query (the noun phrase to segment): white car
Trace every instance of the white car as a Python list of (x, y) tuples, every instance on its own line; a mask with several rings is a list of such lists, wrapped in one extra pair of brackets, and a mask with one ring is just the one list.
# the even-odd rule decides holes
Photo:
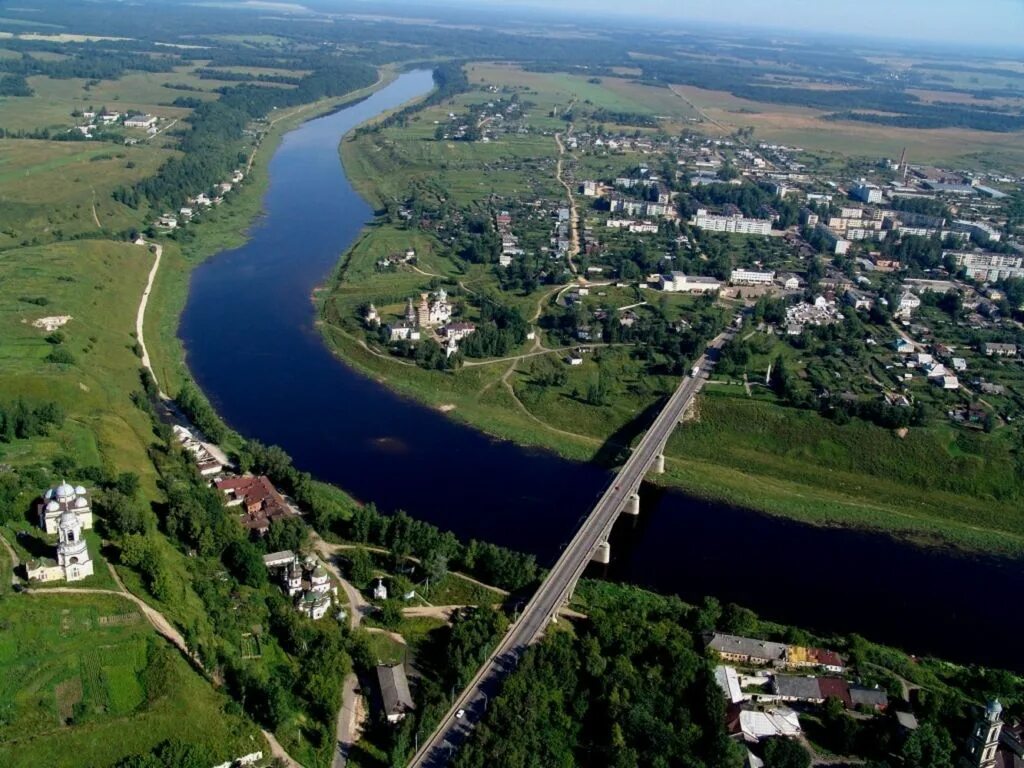
[(457, 719), (461, 719), (465, 716), (465, 712), (466, 712), (464, 708), (461, 708), (456, 712), (455, 717)]

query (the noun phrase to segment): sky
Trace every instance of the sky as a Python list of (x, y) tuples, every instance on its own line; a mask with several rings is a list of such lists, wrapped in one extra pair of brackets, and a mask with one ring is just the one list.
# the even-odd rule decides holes
[(928, 42), (958, 42), (971, 46), (1024, 46), (1024, 0), (624, 0), (557, 0), (548, 4), (535, 0), (472, 0), (472, 5), (496, 7), (506, 6), (543, 7), (551, 10), (570, 11), (574, 8), (593, 13), (654, 17), (684, 21), (730, 23), (792, 31), (847, 34), (868, 37), (887, 37)]

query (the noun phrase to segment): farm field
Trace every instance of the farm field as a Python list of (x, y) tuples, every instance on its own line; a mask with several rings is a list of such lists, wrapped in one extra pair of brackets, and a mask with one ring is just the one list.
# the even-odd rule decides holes
[(15, 768), (43, 765), (51, 766), (108, 765), (126, 754), (145, 753), (164, 739), (179, 738), (201, 745), (222, 761), (263, 747), (257, 730), (226, 710), (227, 698), (215, 692), (150, 626), (131, 603), (115, 596), (51, 595), (11, 597), (0, 602), (0, 697), (4, 716), (0, 721), (0, 763)]
[(699, 126), (713, 135), (724, 135), (742, 127), (754, 127), (754, 140), (796, 146), (811, 151), (873, 158), (897, 156), (905, 146), (914, 162), (939, 164), (956, 167), (987, 167), (997, 163), (1002, 169), (1019, 171), (1024, 169), (1024, 134), (992, 132), (953, 128), (931, 129), (913, 129), (846, 121), (828, 121), (820, 119), (826, 112), (822, 110), (746, 100), (726, 92), (673, 84), (672, 91), (702, 112), (711, 122)]

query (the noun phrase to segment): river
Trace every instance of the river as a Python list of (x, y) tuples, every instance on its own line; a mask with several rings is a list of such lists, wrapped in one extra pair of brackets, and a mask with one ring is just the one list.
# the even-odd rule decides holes
[[(373, 212), (351, 187), (338, 158), (339, 138), (358, 124), (427, 92), (432, 84), (428, 70), (404, 74), (368, 98), (332, 114), (311, 120), (286, 135), (272, 159), (263, 215), (252, 226), (247, 244), (217, 255), (195, 269), (179, 331), (193, 375), (224, 419), (243, 435), (285, 448), (298, 467), (386, 510), (402, 509), (466, 539), (473, 537), (536, 554), (541, 562), (550, 563), (608, 482), (606, 470), (493, 439), (401, 396), (345, 366), (326, 348), (316, 327), (311, 296), (372, 217)], [(1017, 563), (920, 549), (877, 534), (814, 527), (690, 498), (681, 493), (644, 488), (640, 519), (622, 519), (613, 536), (610, 567), (591, 566), (592, 574), (625, 580), (694, 601), (706, 594), (750, 607), (766, 618), (825, 632), (853, 632), (914, 651), (1022, 670), (1015, 639), (1024, 633), (1024, 615), (1011, 608), (1024, 588), (1024, 570)]]

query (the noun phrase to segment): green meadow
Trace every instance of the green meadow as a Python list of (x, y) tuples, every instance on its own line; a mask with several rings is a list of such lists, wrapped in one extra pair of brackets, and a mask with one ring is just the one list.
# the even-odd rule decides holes
[(108, 765), (127, 753), (146, 753), (162, 740), (176, 738), (204, 746), (225, 760), (253, 751), (262, 741), (256, 729), (228, 710), (228, 698), (214, 691), (196, 671), (151, 628), (132, 603), (112, 595), (12, 595), (0, 601), (0, 764), (14, 768)]

